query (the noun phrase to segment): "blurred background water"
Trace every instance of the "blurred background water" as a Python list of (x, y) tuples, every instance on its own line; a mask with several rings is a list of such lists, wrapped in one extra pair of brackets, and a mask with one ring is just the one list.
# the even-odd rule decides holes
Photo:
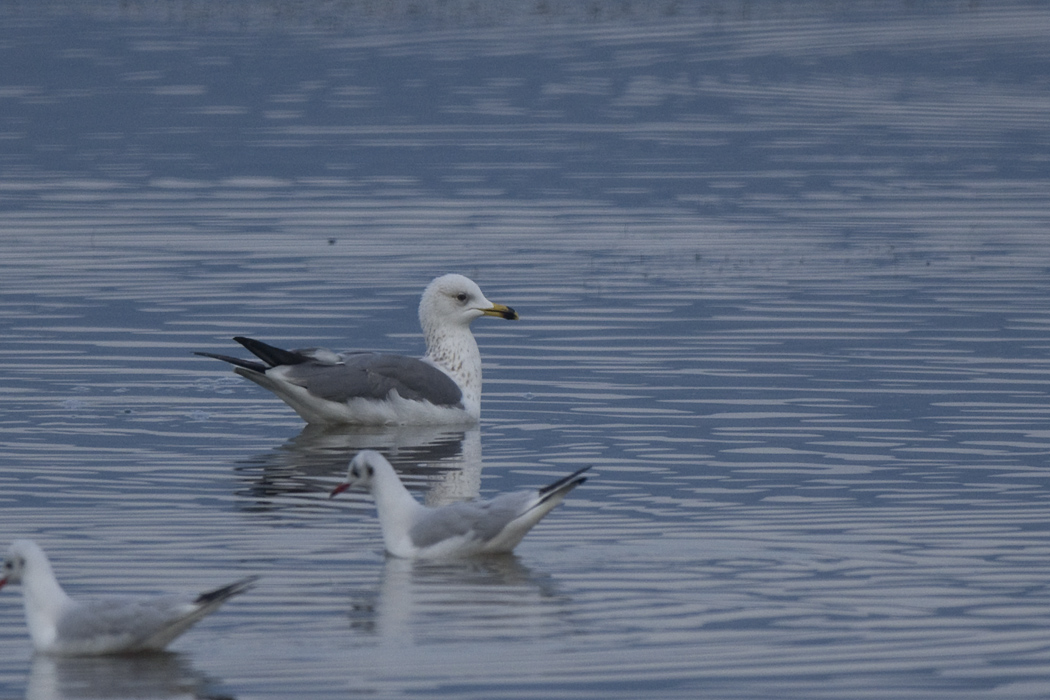
[[(1050, 11), (1041, 3), (923, 2), (344, 2), (68, 2), (0, 3), (0, 540), (30, 535), (46, 548), (71, 593), (194, 591), (254, 572), (263, 582), (176, 642), (170, 654), (141, 659), (57, 660), (33, 657), (16, 590), (0, 593), (0, 697), (435, 697), (1032, 698), (1050, 695), (1050, 506), (1048, 502), (1050, 299)], [(236, 353), (233, 334), (285, 345), (423, 352), (415, 309), (424, 284), (449, 270), (471, 275), (491, 299), (516, 307), (523, 320), (475, 323), (485, 365), (482, 424), (476, 429), (309, 430), (285, 404), (193, 350)], [(588, 463), (595, 475), (504, 559), (426, 565), (385, 559), (372, 503), (364, 494), (328, 501), (350, 455), (365, 446), (384, 450), (420, 497), (435, 502), (538, 485)]]

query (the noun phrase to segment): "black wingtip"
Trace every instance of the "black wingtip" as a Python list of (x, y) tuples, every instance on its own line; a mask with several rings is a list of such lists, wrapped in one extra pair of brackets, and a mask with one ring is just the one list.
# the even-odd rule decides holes
[(236, 335), (233, 339), (271, 367), (300, 364), (309, 360), (309, 357), (295, 352), (282, 349), (254, 339)]
[(194, 355), (220, 360), (234, 365), (243, 368), (256, 372), (265, 373), (269, 367), (261, 363), (225, 355), (205, 352), (201, 351), (195, 351)]
[(197, 604), (206, 604), (219, 601), (222, 601), (251, 589), (261, 576), (253, 575), (244, 578), (220, 588), (205, 592), (199, 595), (194, 602)]
[(588, 465), (538, 490), (540, 495), (544, 496), (560, 490), (566, 486), (571, 484), (573, 488), (585, 482), (587, 478), (580, 475), (592, 468), (593, 465)]

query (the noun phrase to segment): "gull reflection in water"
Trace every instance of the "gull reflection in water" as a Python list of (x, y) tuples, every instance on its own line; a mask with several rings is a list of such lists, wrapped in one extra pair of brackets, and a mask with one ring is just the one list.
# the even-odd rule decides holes
[[(410, 489), (426, 489), (425, 501), (429, 506), (476, 498), (480, 491), (482, 464), (480, 430), (476, 425), (467, 430), (436, 426), (344, 427), (327, 428), (307, 425), (302, 432), (278, 447), (240, 462), (235, 469), (247, 486), (242, 494), (252, 510), (277, 510), (298, 505), (315, 505), (318, 497), (326, 499), (336, 480), (344, 477), (350, 459), (361, 450), (372, 449), (381, 452), (401, 474)], [(302, 497), (301, 502), (288, 498)]]
[(66, 700), (96, 698), (148, 698), (152, 700), (210, 698), (233, 698), (218, 689), (219, 683), (192, 669), (178, 653), (163, 652), (159, 653), (104, 657), (56, 657), (40, 654), (34, 656), (26, 691), (26, 700)]
[(544, 636), (567, 632), (567, 598), (549, 575), (535, 572), (521, 562), (517, 556), (510, 554), (443, 561), (415, 560), (387, 557), (378, 590), (352, 596), (351, 624), (354, 629), (379, 637), (377, 652), (394, 654), (408, 646), (459, 637), (473, 641), (520, 635), (523, 629)]

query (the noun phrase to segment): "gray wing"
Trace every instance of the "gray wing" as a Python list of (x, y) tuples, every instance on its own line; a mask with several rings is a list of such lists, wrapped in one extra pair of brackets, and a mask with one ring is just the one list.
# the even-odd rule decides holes
[(178, 596), (126, 597), (102, 598), (78, 604), (61, 616), (57, 628), (58, 637), (66, 648), (72, 647), (132, 651), (162, 648), (202, 618), (216, 609), (227, 600), (250, 589), (259, 577), (250, 576), (220, 588), (203, 593), (192, 600)]
[(312, 394), (324, 399), (342, 403), (354, 398), (385, 399), (393, 389), (404, 399), (427, 401), (440, 406), (461, 406), (462, 393), (459, 387), (448, 375), (422, 360), (404, 356), (364, 352), (343, 355), (339, 364), (311, 359), (286, 368), (283, 376), (289, 381), (306, 389)]
[(196, 606), (188, 600), (171, 596), (164, 597), (99, 599), (81, 604), (64, 614), (58, 624), (58, 637), (65, 643), (85, 642), (103, 639), (117, 640), (130, 645), (150, 638), (192, 612)]
[(483, 541), (496, 537), (506, 525), (525, 512), (536, 498), (536, 491), (519, 491), (499, 495), (491, 500), (456, 503), (432, 511), (412, 526), (409, 534), (416, 547), (427, 547), (449, 538), (466, 536)]

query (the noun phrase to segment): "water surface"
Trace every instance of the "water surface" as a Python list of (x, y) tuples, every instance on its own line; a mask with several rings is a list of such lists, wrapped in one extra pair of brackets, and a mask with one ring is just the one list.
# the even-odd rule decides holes
[[(1050, 681), (1047, 455), (1050, 451), (1048, 186), (1050, 13), (1040, 6), (864, 3), (847, 8), (766, 3), (645, 10), (551, 3), (535, 14), (496, 3), (486, 15), (447, 4), (392, 9), (220, 4), (211, 16), (166, 2), (78, 7), (58, 3), (0, 10), (0, 328), (0, 533), (38, 539), (71, 592), (198, 590), (253, 572), (264, 580), (153, 659), (59, 661), (32, 657), (16, 589), (0, 595), (0, 694), (5, 696), (456, 697), (627, 697), (930, 698), (1045, 697)], [(238, 352), (230, 336), (249, 335), (281, 345), (423, 352), (414, 308), (425, 283), (448, 270), (464, 273), (523, 316), (517, 324), (484, 318), (474, 325), (485, 363), (483, 418), (478, 430), (313, 430), (271, 395), (192, 351)], [(365, 446), (387, 452), (420, 497), (435, 502), (539, 485), (589, 463), (595, 475), (504, 559), (423, 564), (386, 559), (370, 499), (361, 494), (329, 501), (350, 455)]]

